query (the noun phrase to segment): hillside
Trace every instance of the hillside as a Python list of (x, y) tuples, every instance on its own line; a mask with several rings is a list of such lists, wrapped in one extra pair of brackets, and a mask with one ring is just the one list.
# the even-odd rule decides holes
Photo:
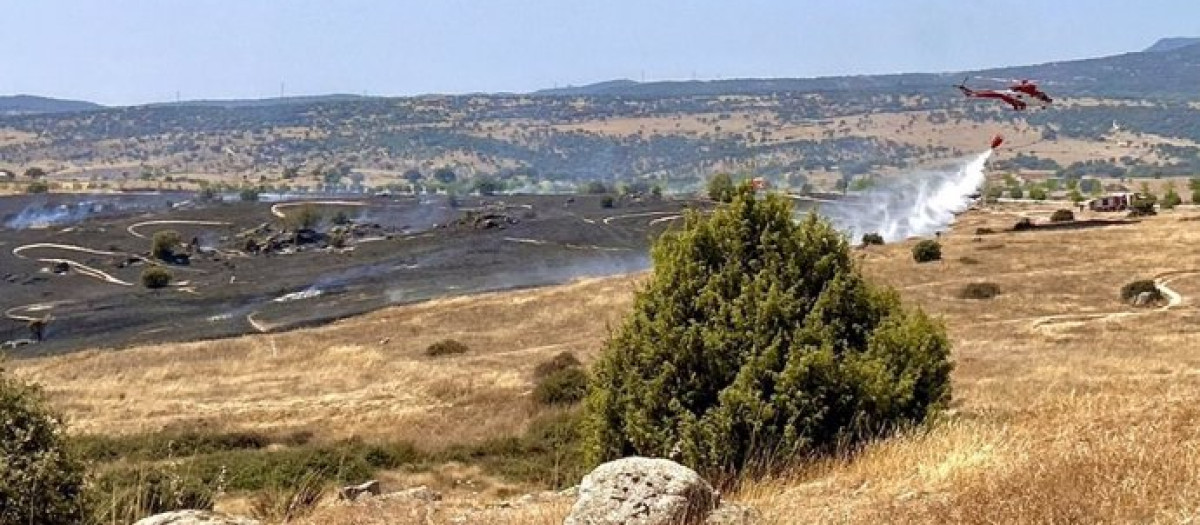
[[(1200, 256), (1196, 212), (1169, 212), (1132, 225), (1036, 232), (1005, 232), (1023, 215), (1043, 223), (1052, 209), (1005, 206), (965, 213), (956, 228), (944, 235), (944, 262), (918, 265), (912, 262), (909, 242), (859, 251), (867, 275), (898, 288), (903, 298), (945, 319), (954, 347), (954, 401), (948, 417), (927, 428), (869, 445), (854, 455), (806, 464), (776, 479), (752, 483), (731, 497), (762, 509), (769, 523), (1083, 523), (1177, 522), (1195, 513), (1194, 500), (1200, 492), (1200, 379), (1193, 353), (1200, 271), (1186, 263)], [(593, 361), (610, 326), (629, 310), (637, 275), (517, 292), (488, 294), (389, 309), (319, 328), (222, 340), (14, 361), (5, 367), (42, 382), (78, 433), (155, 436), (164, 431), (289, 433), (303, 430), (323, 444), (355, 436), (372, 443), (404, 441), (425, 451), (464, 445), (485, 447), (444, 464), (415, 464), (378, 473), (388, 492), (424, 483), (447, 496), (437, 504), (396, 498), (355, 505), (327, 503), (307, 523), (429, 523), (451, 523), (456, 515), (486, 508), (492, 513), (471, 523), (560, 523), (567, 507), (558, 501), (503, 507), (490, 504), (552, 483), (528, 478), (533, 458), (515, 468), (485, 452), (512, 448), (488, 439), (517, 435), (532, 421), (548, 413), (529, 404), (534, 366), (565, 350)], [(1158, 308), (1136, 309), (1119, 301), (1120, 286), (1137, 278), (1156, 278), (1175, 295)], [(424, 354), (427, 344), (445, 337), (460, 339), (471, 348), (466, 354), (434, 358)], [(1001, 294), (993, 299), (964, 299), (963, 288), (974, 281), (996, 283)], [(244, 512), (245, 495), (233, 493), (218, 506)], [(977, 237), (973, 232), (984, 227), (1001, 232)]]
[(669, 96), (713, 96), (725, 94), (757, 95), (784, 92), (806, 93), (821, 92), (887, 92), (928, 93), (942, 91), (966, 77), (997, 78), (1036, 78), (1062, 95), (1145, 98), (1188, 98), (1196, 96), (1195, 86), (1200, 82), (1200, 39), (1163, 39), (1145, 51), (1098, 58), (1061, 61), (1026, 66), (984, 69), (959, 72), (845, 76), (814, 78), (733, 79), (710, 81), (676, 81), (641, 83), (627, 80), (606, 82), (579, 87), (538, 91), (535, 95), (660, 97)]
[(9, 115), (50, 113), (64, 113), (101, 109), (104, 107), (90, 102), (59, 99), (27, 95), (14, 95), (12, 96), (0, 96), (0, 116)]

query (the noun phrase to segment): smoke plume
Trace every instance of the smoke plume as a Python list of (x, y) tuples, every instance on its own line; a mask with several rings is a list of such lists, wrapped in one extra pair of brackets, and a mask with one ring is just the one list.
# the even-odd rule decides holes
[(879, 233), (887, 243), (915, 236), (928, 236), (949, 226), (957, 213), (965, 210), (971, 203), (970, 195), (978, 190), (985, 180), (984, 167), (992, 152), (988, 150), (973, 158), (961, 161), (957, 166), (942, 170), (922, 171), (895, 178), (868, 190), (857, 198), (821, 206), (819, 212), (827, 217), (855, 243), (865, 233)]

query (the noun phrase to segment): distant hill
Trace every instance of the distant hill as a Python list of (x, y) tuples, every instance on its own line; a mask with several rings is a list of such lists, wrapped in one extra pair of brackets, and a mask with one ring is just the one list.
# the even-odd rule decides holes
[(208, 107), (231, 108), (264, 107), (287, 105), (296, 105), (329, 102), (356, 101), (372, 98), (353, 94), (330, 94), (328, 95), (281, 97), (258, 99), (199, 100), (147, 104), (146, 107)]
[(0, 96), (0, 115), (36, 114), (43, 113), (61, 113), (102, 109), (103, 106), (90, 102), (58, 99), (27, 95), (15, 95), (13, 96)]
[(927, 93), (942, 92), (965, 77), (975, 77), (973, 83), (986, 87), (997, 87), (1001, 84), (994, 79), (1037, 78), (1048, 91), (1062, 95), (1169, 99), (1182, 98), (1195, 99), (1198, 94), (1196, 86), (1200, 86), (1200, 39), (1170, 38), (1161, 40), (1146, 51), (1089, 59), (1062, 61), (1034, 65), (944, 73), (921, 73), (824, 77), (819, 78), (735, 79), (708, 81), (672, 81), (641, 83), (627, 80), (612, 81), (578, 87), (537, 91), (534, 95), (579, 95), (641, 97), (712, 96), (727, 94), (765, 94), (783, 92), (838, 92), (842, 91)]
[(1158, 52), (1171, 51), (1185, 47), (1200, 44), (1200, 38), (1182, 37), (1177, 37), (1173, 38), (1162, 38), (1153, 45), (1145, 50), (1145, 52)]

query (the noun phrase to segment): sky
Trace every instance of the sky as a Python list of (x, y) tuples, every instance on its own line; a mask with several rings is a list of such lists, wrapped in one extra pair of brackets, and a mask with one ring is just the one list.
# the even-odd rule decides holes
[(1200, 36), (1200, 2), (1193, 0), (683, 0), (328, 0), (0, 0), (0, 95), (30, 94), (122, 105), (193, 99), (259, 98), (336, 93), (399, 96), (433, 93), (522, 92), (622, 78), (645, 81), (761, 77), (807, 77), (852, 74), (955, 71), (1093, 57), (1142, 50), (1163, 36)]

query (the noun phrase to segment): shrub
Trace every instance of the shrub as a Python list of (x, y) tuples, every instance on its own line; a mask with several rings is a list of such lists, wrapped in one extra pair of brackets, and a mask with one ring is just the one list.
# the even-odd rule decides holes
[(942, 256), (940, 243), (935, 240), (927, 239), (918, 242), (912, 249), (912, 255), (914, 260), (918, 263), (922, 263), (940, 260)]
[(730, 202), (734, 196), (735, 188), (732, 178), (728, 173), (717, 173), (710, 178), (707, 187), (707, 191), (708, 197), (712, 200), (720, 202)]
[(171, 511), (192, 509), (209, 510), (213, 508), (216, 496), (221, 489), (219, 482), (205, 483), (202, 479), (181, 471), (182, 465), (170, 465), (149, 467), (141, 466), (132, 470), (118, 470), (103, 473), (90, 490), (89, 497), (91, 510), (90, 515), (92, 523), (132, 523), (148, 516)]
[(975, 235), (981, 235), (994, 234), (995, 230), (991, 228), (984, 227), (980, 227), (975, 230)]
[(446, 339), (430, 344), (425, 351), (425, 355), (433, 357), (461, 354), (465, 353), (469, 350), (468, 346), (456, 340), (450, 339)]
[(1133, 217), (1151, 216), (1156, 215), (1155, 206), (1158, 200), (1154, 195), (1146, 193), (1139, 193), (1134, 195), (1130, 205), (1132, 209), (1128, 216)]
[(1046, 200), (1048, 196), (1047, 191), (1043, 188), (1039, 186), (1035, 186), (1029, 190), (1029, 198), (1035, 200), (1041, 201)]
[(0, 419), (4, 424), (0, 426), (0, 523), (76, 524), (82, 521), (85, 510), (82, 494), (84, 474), (83, 466), (69, 450), (64, 440), (64, 427), (59, 417), (48, 409), (40, 388), (8, 377), (0, 369)]
[(1074, 220), (1074, 214), (1071, 210), (1065, 209), (1057, 209), (1050, 217), (1050, 222), (1069, 222)]
[(1121, 289), (1120, 294), (1123, 301), (1128, 302), (1134, 301), (1137, 297), (1143, 293), (1150, 293), (1154, 302), (1162, 300), (1163, 296), (1161, 292), (1153, 280), (1136, 280), (1124, 285)]
[(997, 284), (988, 282), (974, 282), (966, 285), (959, 293), (959, 298), (966, 299), (990, 299), (1000, 295), (1000, 289)]
[(146, 288), (155, 289), (166, 287), (170, 283), (172, 276), (168, 270), (158, 266), (149, 266), (141, 273), (141, 282)]
[(241, 201), (248, 202), (258, 202), (260, 199), (260, 190), (253, 188), (246, 188), (241, 190), (239, 196)]
[(578, 403), (587, 395), (588, 381), (588, 375), (581, 367), (569, 367), (550, 373), (539, 380), (534, 389), (533, 394), (535, 401), (543, 405), (558, 405)]
[(1034, 225), (1031, 219), (1027, 217), (1023, 217), (1014, 224), (1013, 229), (1015, 231), (1019, 231), (1030, 230), (1034, 228)]
[(351, 223), (352, 221), (348, 214), (344, 210), (340, 210), (331, 218), (331, 222), (336, 225), (346, 225)]
[(305, 205), (300, 208), (292, 222), (295, 229), (314, 229), (319, 226), (324, 217), (314, 205)]
[(534, 374), (535, 379), (541, 379), (546, 377), (551, 374), (567, 368), (581, 367), (582, 363), (572, 353), (563, 351), (552, 358), (539, 364), (535, 367)]
[(48, 193), (50, 188), (49, 184), (43, 181), (36, 181), (27, 185), (26, 189), (26, 193), (33, 194)]
[(175, 252), (181, 244), (182, 240), (180, 234), (174, 230), (163, 230), (153, 234), (151, 250), (152, 256), (160, 260), (169, 261), (173, 260)]
[(673, 457), (704, 474), (731, 474), (770, 462), (833, 449), (924, 419), (950, 400), (949, 344), (943, 326), (920, 311), (904, 309), (896, 292), (866, 282), (844, 237), (826, 220), (813, 213), (797, 223), (790, 201), (776, 194), (757, 200), (750, 184), (742, 184), (730, 204), (706, 216), (690, 211), (681, 229), (659, 236), (652, 249), (653, 273), (636, 295), (633, 310), (609, 339), (595, 367), (585, 406), (585, 452), (588, 465), (630, 455)]
[(601, 200), (600, 204), (602, 208), (610, 209), (614, 207), (614, 198), (611, 196), (604, 196)]
[(285, 488), (272, 488), (258, 493), (250, 500), (250, 514), (252, 518), (271, 523), (287, 523), (311, 513), (321, 498), (324, 487), (322, 478), (313, 473), (307, 473), (298, 480), (290, 484)]
[(862, 238), (862, 245), (884, 245), (884, 239), (880, 234), (872, 232), (864, 234)]

